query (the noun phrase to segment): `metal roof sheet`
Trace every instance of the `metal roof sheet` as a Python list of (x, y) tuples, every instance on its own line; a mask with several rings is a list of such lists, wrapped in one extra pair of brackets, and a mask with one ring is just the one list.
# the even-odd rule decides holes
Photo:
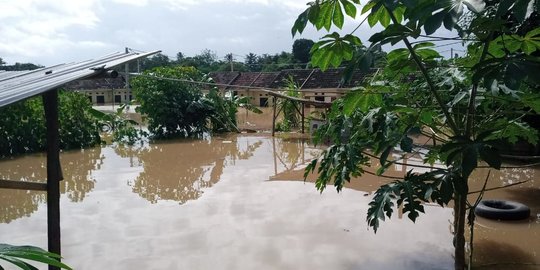
[(30, 71), (16, 72), (0, 72), (0, 107), (8, 105), (24, 99), (38, 95), (61, 86), (69, 82), (90, 77), (98, 74), (103, 71), (139, 58), (146, 57), (161, 51), (151, 51), (153, 52), (140, 53), (133, 52), (127, 53), (116, 52), (97, 59), (94, 59), (76, 63), (62, 64)]

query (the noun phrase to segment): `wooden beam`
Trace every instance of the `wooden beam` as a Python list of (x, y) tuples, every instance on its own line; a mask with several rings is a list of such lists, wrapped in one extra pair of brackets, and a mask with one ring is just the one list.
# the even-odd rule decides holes
[[(60, 193), (59, 182), (63, 179), (59, 155), (60, 151), (58, 104), (58, 90), (55, 89), (47, 92), (42, 95), (46, 121), (47, 133), (47, 208), (48, 242), (48, 251), (54, 253), (61, 255), (60, 211)], [(49, 265), (49, 270), (59, 270), (59, 268), (54, 266)]]
[(46, 191), (47, 189), (47, 184), (45, 183), (31, 182), (22, 181), (18, 181), (4, 180), (0, 179), (0, 189), (10, 189), (27, 190), (42, 191)]

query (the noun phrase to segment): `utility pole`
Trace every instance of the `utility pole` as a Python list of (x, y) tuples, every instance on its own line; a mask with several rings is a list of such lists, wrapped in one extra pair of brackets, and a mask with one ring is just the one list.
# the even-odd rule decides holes
[(450, 48), (451, 54), (451, 59), (454, 59), (454, 55), (453, 48)]
[[(126, 89), (128, 94), (127, 98), (128, 97), (129, 100), (129, 98), (132, 94), (130, 89), (129, 76), (129, 63), (126, 63), (125, 66), (125, 71)], [(127, 54), (129, 53), (129, 49), (127, 46), (125, 49), (125, 53)], [(114, 103), (114, 95), (113, 97), (113, 105)]]

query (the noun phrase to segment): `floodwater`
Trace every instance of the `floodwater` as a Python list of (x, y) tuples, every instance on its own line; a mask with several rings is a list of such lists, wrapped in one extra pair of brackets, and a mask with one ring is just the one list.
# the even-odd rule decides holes
[[(321, 151), (301, 138), (274, 138), (260, 134), (219, 136), (206, 140), (180, 140), (133, 147), (108, 146), (62, 153), (61, 157), (65, 179), (62, 183), (62, 244), (64, 261), (76, 269), (389, 269), (451, 269), (453, 265), (451, 228), (452, 210), (433, 205), (426, 205), (426, 213), (414, 224), (397, 211), (391, 220), (386, 221), (375, 235), (365, 222), (368, 204), (376, 187), (389, 181), (383, 178), (369, 177), (355, 180), (338, 195), (331, 187), (321, 195), (310, 181), (302, 182), (302, 168)], [(512, 199), (531, 205), (532, 215), (529, 221), (506, 223), (479, 219), (475, 231), (477, 264), (491, 264), (485, 268), (516, 269), (518, 262), (523, 270), (540, 263), (540, 225), (536, 216), (540, 211), (540, 194), (536, 169), (506, 169), (491, 173), (489, 188), (525, 180), (529, 182), (507, 189), (488, 192), (484, 197)], [(38, 192), (0, 190), (0, 242), (15, 244), (28, 244), (46, 247), (46, 215), (45, 194)], [(45, 178), (45, 156), (37, 154), (0, 162), (0, 178), (38, 181)], [(411, 168), (406, 165), (398, 165), (390, 169), (389, 175), (400, 175)], [(480, 170), (473, 185), (480, 188), (488, 172)], [(407, 164), (413, 164), (419, 160), (409, 159)]]

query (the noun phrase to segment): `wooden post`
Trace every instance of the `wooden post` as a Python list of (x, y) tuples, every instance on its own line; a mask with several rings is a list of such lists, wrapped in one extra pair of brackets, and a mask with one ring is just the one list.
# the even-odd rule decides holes
[[(55, 89), (42, 94), (45, 113), (47, 132), (47, 214), (48, 236), (48, 251), (54, 253), (61, 255), (60, 215), (60, 192), (59, 183), (63, 178), (61, 170), (61, 166), (59, 156), (59, 129), (58, 106), (58, 91)], [(49, 265), (49, 270), (59, 270), (59, 268)]]
[(272, 138), (275, 134), (275, 126), (276, 118), (277, 102), (276, 97), (273, 97), (273, 110), (272, 127)]
[(274, 136), (272, 139), (273, 153), (274, 169), (274, 176), (277, 176), (278, 172), (277, 165), (277, 159), (276, 144)]
[(301, 113), (301, 124), (302, 134), (306, 133), (305, 132), (305, 105), (302, 101), (301, 106), (302, 106)]

